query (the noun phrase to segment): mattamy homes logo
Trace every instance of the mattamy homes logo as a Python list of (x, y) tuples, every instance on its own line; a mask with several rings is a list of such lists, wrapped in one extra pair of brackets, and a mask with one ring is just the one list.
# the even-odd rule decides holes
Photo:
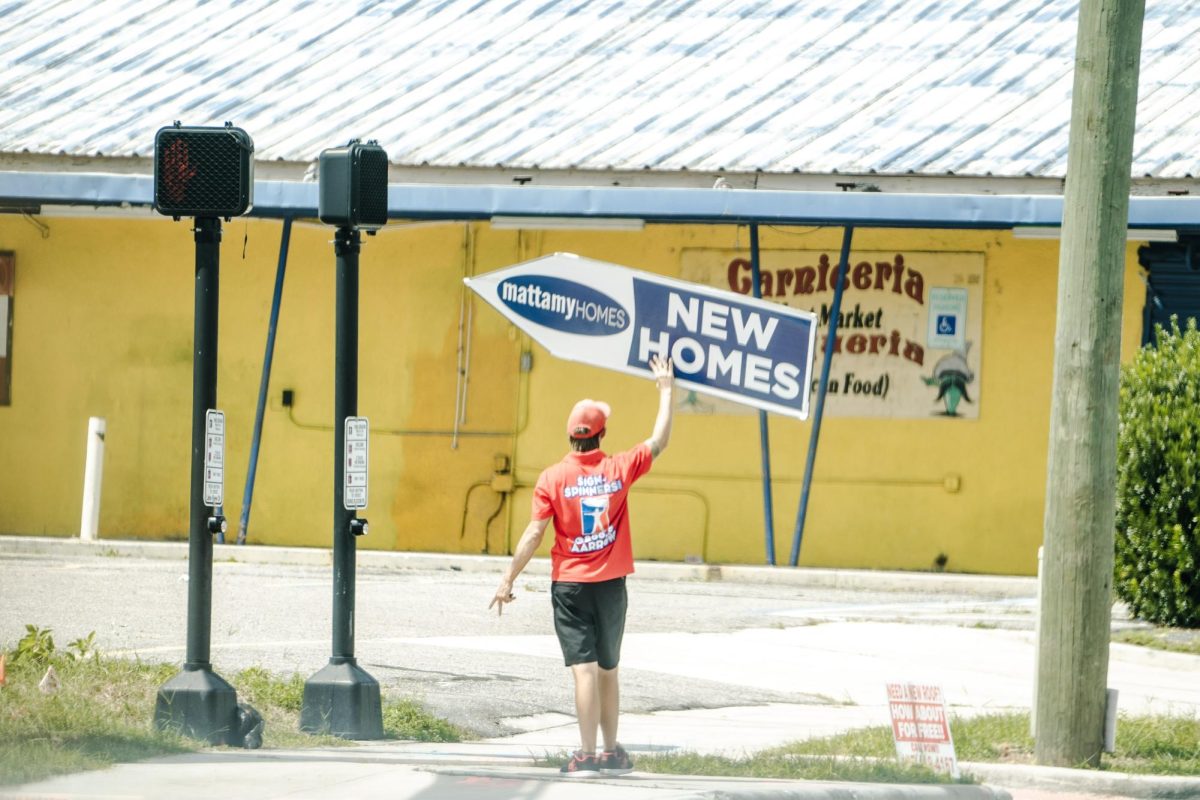
[(630, 315), (624, 306), (603, 293), (575, 281), (545, 275), (522, 275), (503, 280), (495, 287), (500, 301), (515, 313), (537, 324), (563, 332), (593, 336), (617, 335), (630, 325)]

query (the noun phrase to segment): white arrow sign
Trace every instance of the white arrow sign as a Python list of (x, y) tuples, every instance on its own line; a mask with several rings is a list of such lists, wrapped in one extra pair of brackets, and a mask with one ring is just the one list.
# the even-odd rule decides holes
[(637, 375), (649, 375), (648, 359), (655, 354), (671, 356), (679, 386), (801, 419), (807, 418), (817, 320), (813, 313), (565, 253), (557, 253), (465, 280), (467, 286), (557, 357)]

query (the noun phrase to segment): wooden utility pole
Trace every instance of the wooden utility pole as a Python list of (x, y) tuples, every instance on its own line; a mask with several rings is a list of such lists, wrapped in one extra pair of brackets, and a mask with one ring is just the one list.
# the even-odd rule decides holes
[(1053, 387), (1044, 530), (1044, 562), (1039, 645), (1035, 758), (1039, 764), (1062, 766), (1098, 765), (1103, 742), (1112, 598), (1120, 332), (1132, 148), (1145, 0), (1081, 0), (1080, 7), (1059, 270)]

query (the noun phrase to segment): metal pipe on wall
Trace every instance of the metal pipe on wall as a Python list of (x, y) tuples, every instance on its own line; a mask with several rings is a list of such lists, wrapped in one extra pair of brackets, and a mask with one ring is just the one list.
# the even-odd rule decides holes
[(462, 379), (462, 389), (460, 405), (456, 412), (456, 428), (467, 423), (467, 406), (471, 365), (471, 347), (473, 331), (473, 297), (468, 294), (466, 313), (466, 327)]
[[(453, 436), (451, 442), (451, 449), (457, 449), (461, 426), (466, 422), (467, 391), (469, 380), (473, 301), (470, 291), (464, 282), (460, 299), (460, 312), (458, 324), (458, 339), (456, 351), (456, 394), (454, 406)], [(472, 223), (468, 222), (464, 224), (463, 241), (463, 275), (464, 279), (474, 275), (475, 243), (475, 229)]]
[(457, 449), (460, 428), (458, 411), (461, 405), (463, 390), (463, 377), (464, 323), (468, 289), (464, 284), (461, 290), (462, 294), (460, 298), (460, 311), (458, 323), (455, 372), (456, 380), (456, 394), (454, 404), (454, 417), (451, 444), (451, 449)]

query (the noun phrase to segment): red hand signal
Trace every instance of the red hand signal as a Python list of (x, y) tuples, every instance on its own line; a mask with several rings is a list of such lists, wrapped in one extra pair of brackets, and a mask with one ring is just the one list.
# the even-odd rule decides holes
[(189, 150), (187, 144), (181, 139), (175, 139), (166, 149), (164, 155), (162, 181), (164, 191), (170, 203), (175, 204), (183, 204), (186, 196), (187, 185), (196, 173), (196, 169), (189, 164)]

